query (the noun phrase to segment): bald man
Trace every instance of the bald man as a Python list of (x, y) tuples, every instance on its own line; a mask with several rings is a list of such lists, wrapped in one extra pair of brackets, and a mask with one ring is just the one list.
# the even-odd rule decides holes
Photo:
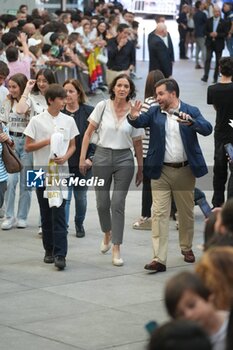
[(214, 72), (213, 83), (217, 83), (219, 72), (219, 61), (222, 55), (222, 51), (224, 50), (225, 43), (225, 39), (227, 35), (227, 28), (228, 30), (227, 23), (221, 17), (221, 11), (218, 5), (214, 5), (213, 16), (207, 20), (206, 27), (206, 57), (204, 71), (204, 76), (200, 79), (204, 82), (208, 81), (209, 74), (213, 52), (215, 55), (215, 67)]
[(149, 60), (149, 71), (158, 69), (162, 71), (162, 72), (166, 78), (170, 77), (172, 74), (172, 70), (174, 58), (173, 46), (171, 40), (170, 36), (168, 36), (166, 24), (162, 23), (158, 23), (155, 30), (149, 34), (148, 38)]

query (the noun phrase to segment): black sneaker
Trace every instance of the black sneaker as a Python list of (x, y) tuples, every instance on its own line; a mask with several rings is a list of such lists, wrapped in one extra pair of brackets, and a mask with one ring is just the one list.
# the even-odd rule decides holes
[(85, 237), (85, 230), (82, 224), (81, 226), (75, 225), (76, 231), (76, 237), (80, 238)]
[(204, 82), (207, 82), (208, 80), (208, 78), (204, 76), (200, 79)]
[(55, 266), (56, 267), (61, 270), (63, 270), (66, 266), (66, 260), (64, 256), (55, 256), (54, 262)]
[(50, 251), (46, 251), (45, 254), (44, 259), (44, 263), (51, 264), (49, 263), (54, 263), (54, 257), (52, 252)]

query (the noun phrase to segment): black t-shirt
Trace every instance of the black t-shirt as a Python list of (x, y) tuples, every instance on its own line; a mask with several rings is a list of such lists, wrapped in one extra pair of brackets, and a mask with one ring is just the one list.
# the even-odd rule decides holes
[(233, 142), (233, 127), (229, 126), (230, 120), (233, 120), (233, 83), (218, 83), (208, 87), (207, 96), (207, 103), (213, 105), (216, 109), (216, 119), (215, 132), (215, 136), (228, 142)]

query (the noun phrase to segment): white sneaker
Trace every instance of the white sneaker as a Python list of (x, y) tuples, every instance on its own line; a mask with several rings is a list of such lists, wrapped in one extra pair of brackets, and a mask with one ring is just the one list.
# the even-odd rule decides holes
[(16, 222), (15, 218), (6, 218), (3, 222), (1, 226), (2, 230), (10, 230), (14, 225), (15, 227)]
[(26, 228), (27, 227), (27, 223), (26, 220), (20, 219), (18, 219), (17, 222), (17, 228)]
[(38, 233), (39, 237), (42, 238), (42, 228), (43, 227), (39, 226)]

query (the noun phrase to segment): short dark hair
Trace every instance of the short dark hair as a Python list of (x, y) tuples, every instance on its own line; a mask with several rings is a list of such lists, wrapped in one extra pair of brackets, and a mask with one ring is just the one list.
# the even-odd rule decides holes
[(7, 26), (9, 22), (12, 22), (18, 19), (17, 18), (15, 15), (8, 14), (7, 13), (3, 19), (3, 20)]
[(220, 214), (221, 215), (222, 225), (229, 231), (233, 233), (233, 220), (232, 216), (233, 208), (233, 198), (230, 198), (223, 206), (222, 210)]
[(44, 23), (44, 21), (42, 19), (38, 18), (34, 18), (32, 22), (37, 30), (38, 29), (39, 29), (41, 25), (45, 24)]
[(232, 9), (232, 3), (229, 1), (227, 1), (223, 3), (223, 6), (226, 5), (230, 6)]
[(56, 33), (51, 34), (50, 38), (49, 38), (52, 44), (54, 44), (55, 43), (58, 38), (59, 40), (59, 33), (55, 32)]
[(8, 32), (3, 34), (1, 40), (6, 46), (7, 46), (12, 43), (16, 43), (14, 42), (18, 39), (17, 38), (16, 34), (10, 31)]
[(211, 350), (212, 348), (211, 343), (208, 336), (202, 328), (196, 323), (192, 321), (182, 319), (184, 320), (175, 320), (168, 322), (156, 329), (152, 335), (147, 348), (149, 350), (188, 350)]
[(28, 10), (28, 5), (24, 4), (21, 4), (19, 8), (19, 10), (20, 12), (22, 8), (26, 7)]
[(119, 79), (127, 79), (130, 85), (130, 92), (126, 99), (126, 101), (128, 101), (136, 96), (136, 89), (134, 84), (132, 80), (128, 75), (123, 73), (114, 78), (109, 87), (109, 89), (110, 99), (113, 100), (115, 99), (115, 94), (113, 90)]
[(233, 247), (233, 233), (231, 232), (225, 232), (224, 234), (216, 233), (209, 239), (205, 245), (205, 251), (207, 251), (209, 249), (214, 247), (231, 246)]
[(171, 93), (174, 92), (176, 93), (176, 97), (178, 98), (180, 93), (179, 87), (177, 82), (174, 79), (168, 78), (164, 79), (162, 79), (158, 81), (155, 85), (155, 89), (160, 86), (163, 85), (167, 86), (166, 87), (166, 90)]
[(59, 84), (51, 84), (48, 88), (45, 93), (45, 98), (48, 105), (50, 105), (49, 100), (50, 98), (53, 102), (56, 98), (65, 98), (67, 96), (66, 92), (63, 87)]
[(199, 277), (195, 273), (185, 271), (177, 274), (168, 281), (165, 290), (165, 303), (167, 310), (169, 314), (172, 318), (176, 318), (176, 312), (177, 306), (179, 302), (185, 291), (189, 290), (200, 296), (202, 298), (207, 301), (211, 293), (209, 289), (205, 286)]
[(43, 54), (48, 53), (51, 49), (52, 46), (48, 44), (44, 44), (42, 48), (43, 49), (41, 49)]
[[(52, 70), (47, 68), (43, 68), (45, 69), (41, 69), (37, 72), (36, 77), (35, 79), (37, 80), (40, 75), (43, 75), (46, 80), (47, 80), (48, 84), (54, 84), (56, 83), (56, 79), (54, 74)], [(37, 84), (35, 84), (32, 90), (33, 93), (37, 93), (39, 92), (39, 88), (38, 88)]]
[(81, 22), (81, 18), (82, 20), (81, 16), (76, 13), (72, 13), (71, 16), (71, 21)]
[(233, 58), (231, 57), (223, 57), (219, 60), (219, 64), (220, 72), (221, 74), (228, 77), (233, 76)]
[(122, 32), (126, 29), (130, 27), (125, 23), (120, 23), (117, 28), (117, 33), (121, 33)]
[(11, 46), (7, 48), (6, 51), (6, 57), (9, 63), (10, 62), (14, 62), (18, 60), (19, 54), (18, 48), (15, 47), (15, 46)]
[(7, 77), (9, 75), (9, 71), (10, 72), (8, 67), (6, 63), (0, 60), (0, 75), (5, 76), (3, 77)]
[(202, 3), (200, 0), (199, 0), (195, 2), (195, 8), (198, 9), (199, 9)]

